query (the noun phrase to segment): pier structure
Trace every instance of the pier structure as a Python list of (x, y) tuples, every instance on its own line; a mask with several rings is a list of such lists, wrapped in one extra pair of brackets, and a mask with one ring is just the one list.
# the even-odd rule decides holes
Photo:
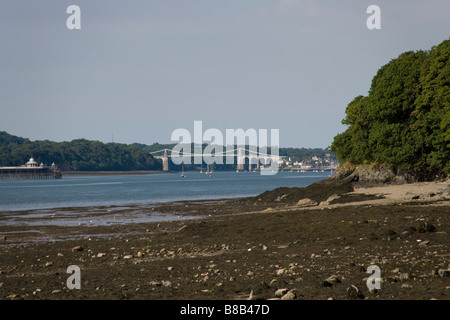
[(25, 165), (19, 166), (0, 167), (0, 179), (52, 179), (50, 178), (59, 179), (63, 177), (60, 171), (54, 163), (50, 166), (45, 166), (42, 162), (39, 166), (37, 163), (32, 157)]

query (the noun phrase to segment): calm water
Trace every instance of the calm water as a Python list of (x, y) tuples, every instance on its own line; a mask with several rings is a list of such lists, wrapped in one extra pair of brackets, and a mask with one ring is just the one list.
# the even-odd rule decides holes
[(231, 198), (247, 196), (253, 196), (278, 187), (305, 187), (328, 176), (330, 172), (283, 172), (270, 176), (266, 176), (250, 172), (218, 172), (213, 174), (211, 179), (208, 175), (197, 172), (186, 172), (186, 178), (180, 178), (180, 174), (161, 174), (118, 176), (100, 176), (68, 177), (58, 180), (0, 180), (0, 212), (5, 212), (36, 209), (46, 209), (66, 207), (77, 207), (143, 204), (184, 200)]

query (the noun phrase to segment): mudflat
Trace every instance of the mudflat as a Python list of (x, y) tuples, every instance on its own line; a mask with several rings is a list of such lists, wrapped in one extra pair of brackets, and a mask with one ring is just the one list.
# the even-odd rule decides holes
[[(0, 215), (0, 299), (74, 299), (79, 300), (108, 299), (156, 299), (169, 300), (188, 299), (229, 300), (252, 299), (309, 299), (316, 300), (336, 299), (422, 300), (450, 298), (450, 209), (449, 180), (437, 182), (392, 185), (370, 188), (350, 188), (346, 185), (337, 186), (317, 185), (300, 189), (276, 189), (252, 198), (228, 200), (182, 202), (148, 206), (138, 206), (122, 209), (122, 214), (139, 211), (150, 214), (156, 211), (176, 214), (181, 218), (173, 221), (101, 225), (58, 226), (47, 224), (28, 226), (2, 225)], [(69, 289), (67, 281), (71, 274), (66, 271), (72, 265), (79, 266), (81, 289)], [(375, 278), (372, 284), (379, 283), (379, 289), (370, 289), (367, 283), (373, 265), (378, 267), (380, 281)], [(102, 208), (70, 208), (70, 210), (82, 210), (88, 214)], [(69, 209), (55, 209), (55, 215), (63, 211)]]

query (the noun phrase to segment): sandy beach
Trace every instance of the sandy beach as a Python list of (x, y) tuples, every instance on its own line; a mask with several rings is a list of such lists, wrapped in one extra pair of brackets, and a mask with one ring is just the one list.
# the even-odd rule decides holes
[[(125, 215), (128, 210), (171, 212), (180, 218), (174, 221), (93, 226), (86, 225), (66, 227), (48, 225), (32, 226), (7, 226), (0, 224), (0, 299), (92, 300), (96, 299), (227, 300), (259, 299), (308, 300), (346, 299), (409, 300), (450, 299), (450, 214), (450, 187), (447, 181), (360, 188), (350, 191), (347, 186), (316, 186), (295, 190), (277, 189), (252, 198), (228, 200), (181, 202), (121, 209)], [(81, 289), (67, 288), (67, 268), (72, 265), (80, 267)], [(380, 289), (369, 290), (367, 285), (368, 267), (376, 265), (380, 271)], [(105, 216), (109, 212), (104, 208), (68, 208), (54, 210), (80, 210), (87, 213), (102, 211)]]

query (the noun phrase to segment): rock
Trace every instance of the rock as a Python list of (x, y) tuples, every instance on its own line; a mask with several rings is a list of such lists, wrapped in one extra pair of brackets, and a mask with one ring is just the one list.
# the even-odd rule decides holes
[(277, 275), (281, 275), (285, 273), (286, 270), (282, 268), (280, 270), (279, 268), (276, 272)]
[(62, 290), (54, 290), (53, 289), (52, 294), (56, 294), (62, 292)]
[(53, 262), (50, 261), (45, 263), (45, 267), (48, 267), (53, 265)]
[(408, 280), (410, 278), (410, 274), (408, 273), (401, 273), (398, 278), (400, 279), (398, 280)]
[(275, 297), (281, 298), (283, 296), (290, 290), (286, 288), (281, 288), (283, 289), (278, 289), (275, 293)]
[(309, 198), (303, 198), (305, 199), (301, 199), (297, 202), (297, 206), (316, 206), (319, 204), (316, 201), (312, 200)]
[(167, 269), (169, 271), (171, 271), (175, 268), (173, 266), (169, 266)]
[(162, 286), (165, 287), (171, 287), (172, 283), (169, 281), (163, 281), (165, 280), (161, 281)]
[(133, 258), (133, 255), (127, 255), (123, 256), (123, 259), (129, 259)]
[(292, 300), (296, 299), (297, 296), (293, 290), (291, 290), (289, 291), (281, 297), (281, 300)]
[(408, 234), (412, 234), (418, 231), (417, 230), (415, 227), (411, 226), (407, 228), (406, 228), (404, 232), (402, 233)]
[(419, 233), (433, 232), (437, 231), (436, 230), (435, 226), (430, 223), (426, 222), (424, 222), (419, 228)]
[(144, 256), (144, 253), (140, 251), (137, 253), (137, 257), (139, 257), (139, 258)]
[(99, 258), (103, 257), (107, 254), (105, 253), (98, 253), (97, 256)]
[(448, 269), (439, 269), (438, 271), (438, 275), (442, 277), (450, 277), (450, 270)]
[(430, 241), (428, 240), (424, 240), (426, 241), (421, 241), (423, 242), (419, 243), (419, 246), (426, 246), (430, 244)]
[(411, 198), (412, 200), (416, 200), (420, 198), (420, 196), (418, 195), (416, 195)]
[(277, 201), (278, 202), (285, 198), (287, 195), (288, 197), (288, 194), (284, 194), (282, 195), (277, 197), (274, 201)]
[(351, 285), (351, 286), (347, 288), (347, 294), (348, 298), (353, 299), (363, 299), (365, 298), (361, 291), (354, 285)]
[(157, 286), (159, 287), (163, 284), (161, 282), (157, 281), (151, 281), (149, 284), (152, 286)]
[(330, 287), (334, 284), (339, 283), (341, 283), (341, 280), (335, 275), (333, 275), (324, 280), (322, 285), (325, 287)]
[(58, 258), (59, 257), (63, 257), (65, 255), (61, 253), (57, 253)]
[(340, 196), (336, 194), (329, 196), (327, 200), (320, 202), (319, 206), (320, 204), (321, 206), (325, 205), (329, 205), (333, 202), (332, 201), (336, 200), (340, 198)]
[(83, 248), (80, 246), (76, 246), (72, 248), (72, 252), (78, 252), (83, 251)]

